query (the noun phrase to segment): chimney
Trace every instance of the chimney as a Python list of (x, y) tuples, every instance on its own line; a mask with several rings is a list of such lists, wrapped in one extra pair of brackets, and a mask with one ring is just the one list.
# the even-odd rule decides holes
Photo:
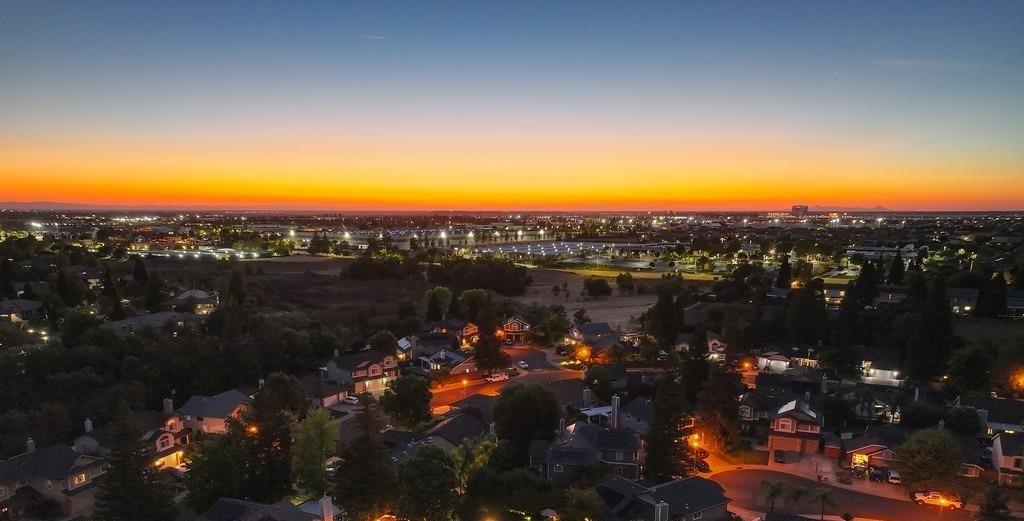
[(319, 500), (319, 504), (321, 509), (321, 521), (334, 521), (333, 510), (333, 506), (331, 498), (326, 494)]
[(261, 389), (263, 388), (265, 383), (265, 379), (261, 378), (258, 381), (258, 388)]
[(614, 395), (612, 398), (612, 408), (610, 422), (610, 428), (619, 428), (619, 417), (620, 399), (619, 395)]
[(173, 398), (165, 398), (163, 401), (163, 412), (166, 414), (172, 414), (174, 409)]
[[(828, 384), (826, 376), (823, 373), (821, 381), (821, 393), (825, 394), (828, 393)], [(841, 378), (840, 380), (840, 385), (841, 383)]]
[(91, 419), (87, 417), (84, 421), (84, 432), (86, 433), (90, 433), (93, 429), (93, 423)]
[(338, 358), (340, 355), (339, 351), (336, 347), (333, 352), (334, 358)]
[(592, 392), (590, 388), (586, 387), (583, 391), (583, 404), (582, 404), (584, 408), (589, 408), (591, 405), (591, 400)]
[(808, 403), (810, 403), (811, 399), (811, 395), (809, 391), (805, 391), (804, 396), (804, 401)]
[(655, 514), (654, 521), (669, 521), (669, 517), (670, 513), (669, 505), (663, 501), (659, 501), (655, 506)]
[(496, 422), (492, 421), (489, 424), (489, 432), (491, 436), (496, 436)]
[(560, 418), (559, 420), (559, 424), (558, 433), (561, 434), (565, 432), (566, 430), (566, 419), (564, 418)]
[(914, 392), (914, 402), (915, 402), (919, 401), (919, 387), (915, 387)]
[(945, 425), (945, 421), (941, 419), (940, 419), (937, 426), (937, 430), (941, 432), (942, 431), (944, 431)]
[(31, 453), (35, 452), (36, 448), (35, 442), (30, 436), (26, 441), (26, 453)]

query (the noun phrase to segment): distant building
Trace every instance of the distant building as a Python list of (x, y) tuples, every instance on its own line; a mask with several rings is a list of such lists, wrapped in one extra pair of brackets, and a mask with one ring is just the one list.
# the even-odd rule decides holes
[(808, 215), (808, 205), (793, 205), (791, 209), (791, 215), (798, 217), (802, 217)]

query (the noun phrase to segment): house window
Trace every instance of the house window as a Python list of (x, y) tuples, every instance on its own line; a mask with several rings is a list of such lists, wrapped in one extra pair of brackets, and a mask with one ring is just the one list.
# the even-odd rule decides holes
[(381, 367), (377, 365), (374, 365), (369, 368), (369, 376), (378, 376), (382, 373)]
[(698, 512), (693, 514), (692, 519), (695, 521), (703, 518), (703, 512)]
[(793, 423), (791, 419), (785, 418), (780, 418), (777, 424), (778, 426), (778, 430), (785, 431), (793, 431)]
[(553, 471), (557, 473), (559, 473), (563, 472), (563, 466), (560, 464), (554, 464), (553, 467)]
[(85, 483), (87, 478), (85, 473), (80, 473), (82, 474), (75, 475), (72, 480), (73, 484), (73, 485), (77, 486), (81, 485)]
[(615, 454), (616, 461), (623, 461), (623, 459), (624, 455), (622, 451), (617, 451)]

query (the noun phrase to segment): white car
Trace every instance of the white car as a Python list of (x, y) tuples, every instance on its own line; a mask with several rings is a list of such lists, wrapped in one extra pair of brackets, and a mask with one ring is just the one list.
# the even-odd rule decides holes
[(901, 484), (902, 480), (900, 474), (895, 470), (889, 470), (887, 478), (887, 482), (893, 484)]
[(962, 501), (958, 498), (954, 496), (946, 496), (941, 493), (932, 491), (933, 492), (919, 492), (914, 494), (914, 501), (919, 505), (926, 505), (924, 504), (939, 506), (944, 508), (959, 509), (963, 507)]
[(502, 372), (500, 373), (495, 373), (490, 375), (486, 377), (486, 381), (492, 383), (506, 381), (510, 378), (507, 373)]
[(517, 364), (519, 368), (525, 370), (529, 369), (529, 364), (525, 361), (518, 361)]
[(343, 403), (351, 405), (358, 405), (359, 403), (359, 399), (358, 397), (353, 395), (354, 396), (347, 396), (347, 397), (343, 399)]

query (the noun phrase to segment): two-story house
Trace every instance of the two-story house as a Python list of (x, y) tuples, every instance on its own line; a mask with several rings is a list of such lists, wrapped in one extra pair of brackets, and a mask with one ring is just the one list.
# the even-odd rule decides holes
[(237, 390), (233, 389), (211, 396), (193, 395), (178, 411), (184, 427), (190, 429), (195, 433), (210, 434), (226, 434), (226, 419), (231, 418), (238, 418), (252, 405), (253, 401), (251, 397)]
[(371, 349), (332, 357), (321, 370), (323, 378), (332, 380), (349, 389), (349, 395), (368, 393), (378, 397), (382, 395), (389, 382), (397, 379), (399, 375), (397, 357), (392, 354), (385, 354)]
[(725, 521), (732, 518), (727, 509), (730, 499), (726, 497), (724, 489), (716, 482), (697, 476), (674, 480), (650, 486), (619, 476), (613, 475), (605, 477), (596, 487), (596, 491), (606, 505), (607, 515), (604, 519), (611, 521)]
[[(183, 417), (174, 412), (171, 400), (165, 399), (163, 412), (153, 411), (140, 412), (135, 415), (135, 422), (142, 434), (140, 440), (151, 465), (157, 468), (179, 467), (185, 463), (184, 449), (192, 441), (192, 430), (185, 427)], [(91, 419), (86, 419), (84, 423), (84, 433), (76, 438), (73, 445), (74, 449), (80, 453), (104, 457), (110, 452), (114, 426), (111, 424), (94, 429)]]
[(33, 300), (19, 299), (10, 299), (8, 300), (0, 300), (0, 321), (5, 321), (17, 324), (25, 323), (38, 320), (42, 320), (46, 318), (45, 307), (41, 302)]
[(998, 473), (998, 483), (1003, 486), (1020, 487), (1024, 486), (1024, 433), (1013, 433), (999, 432), (992, 439), (992, 449), (991, 458), (993, 467)]
[(815, 410), (804, 399), (795, 399), (785, 404), (779, 408), (771, 422), (768, 440), (769, 452), (780, 451), (794, 452), (801, 454), (817, 454), (821, 446), (821, 428), (823, 424), (823, 416)]
[(738, 415), (743, 433), (750, 434), (759, 432), (763, 433), (766, 426), (774, 416), (781, 406), (797, 398), (799, 395), (784, 388), (769, 386), (759, 386), (755, 389), (746, 392), (741, 396), (738, 408)]
[(527, 342), (527, 335), (532, 325), (522, 317), (515, 315), (505, 320), (502, 325), (502, 333), (505, 343), (510, 344), (520, 344)]
[(192, 313), (196, 315), (208, 315), (215, 311), (219, 303), (219, 295), (215, 292), (208, 292), (203, 290), (191, 289), (179, 293), (164, 303), (168, 307), (175, 311), (188, 313)]
[(1019, 432), (1024, 432), (1024, 400), (1020, 400), (1008, 398), (980, 397), (963, 397), (956, 398), (955, 405), (975, 409), (978, 415), (981, 426), (990, 436), (1002, 432), (1012, 433)]
[(536, 440), (531, 443), (529, 451), (530, 468), (552, 481), (557, 486), (568, 486), (576, 477), (581, 468), (598, 464), (607, 465), (613, 474), (632, 479), (639, 479), (641, 474), (642, 454), (642, 445), (639, 436), (629, 429), (614, 427), (606, 427), (591, 423), (578, 422), (564, 428), (560, 427), (560, 431), (553, 441)]
[(52, 500), (56, 502), (65, 516), (75, 516), (87, 511), (93, 506), (96, 488), (95, 481), (105, 470), (101, 458), (80, 453), (65, 445), (57, 445), (36, 449), (34, 441), (30, 438), (26, 443), (26, 452), (0, 462), (0, 519), (19, 519), (35, 504), (42, 500)]

